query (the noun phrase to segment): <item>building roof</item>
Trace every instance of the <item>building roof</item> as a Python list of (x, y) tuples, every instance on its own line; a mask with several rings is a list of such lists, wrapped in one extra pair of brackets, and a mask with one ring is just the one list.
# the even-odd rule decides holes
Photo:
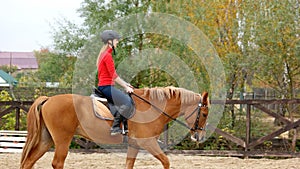
[(15, 85), (13, 86), (17, 85), (18, 82), (13, 77), (2, 70), (0, 70), (0, 87), (7, 87), (11, 85)]
[(0, 66), (5, 65), (10, 65), (17, 66), (18, 69), (37, 69), (38, 67), (37, 59), (36, 58), (34, 54), (34, 52), (0, 52)]

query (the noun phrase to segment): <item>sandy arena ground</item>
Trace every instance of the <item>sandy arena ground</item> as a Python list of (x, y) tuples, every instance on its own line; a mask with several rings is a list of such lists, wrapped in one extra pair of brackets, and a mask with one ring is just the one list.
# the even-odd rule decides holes
[[(171, 164), (171, 169), (240, 169), (300, 169), (300, 159), (298, 158), (285, 159), (281, 160), (261, 159), (244, 159), (232, 157), (211, 157), (194, 155), (174, 154), (168, 154)], [(126, 153), (80, 153), (70, 152), (67, 157), (65, 165), (65, 169), (111, 169), (124, 168)], [(135, 165), (134, 169), (156, 169), (163, 168), (159, 161), (147, 153), (141, 152), (138, 155)], [(18, 169), (21, 155), (20, 153), (0, 153), (0, 169)], [(36, 164), (34, 168), (37, 169), (51, 169), (51, 163), (54, 153), (52, 152), (47, 152)]]

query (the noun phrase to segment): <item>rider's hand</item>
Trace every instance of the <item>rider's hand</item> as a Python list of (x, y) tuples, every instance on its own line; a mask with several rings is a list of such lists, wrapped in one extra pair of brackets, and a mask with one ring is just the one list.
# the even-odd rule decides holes
[(132, 93), (133, 91), (133, 86), (132, 86), (128, 83), (123, 80), (119, 77), (118, 77), (114, 80), (121, 86), (122, 86), (127, 93)]
[(133, 92), (133, 88), (131, 86), (127, 86), (126, 85), (125, 90), (127, 93), (132, 93)]

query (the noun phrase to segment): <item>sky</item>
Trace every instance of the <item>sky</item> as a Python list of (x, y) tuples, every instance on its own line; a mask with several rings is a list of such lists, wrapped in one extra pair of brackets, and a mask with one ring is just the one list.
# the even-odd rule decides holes
[(0, 51), (19, 52), (30, 52), (34, 50), (39, 50), (42, 48), (49, 47), (51, 48), (52, 41), (51, 34), (51, 28), (50, 24), (55, 26), (56, 20), (64, 18), (68, 20), (78, 24), (82, 23), (82, 18), (80, 18), (76, 10), (80, 7), (80, 5), (83, 0), (0, 0)]

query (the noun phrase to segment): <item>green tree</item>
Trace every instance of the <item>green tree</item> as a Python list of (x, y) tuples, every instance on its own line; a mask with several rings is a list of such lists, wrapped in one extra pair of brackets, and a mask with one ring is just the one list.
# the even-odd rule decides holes
[(1, 67), (0, 65), (0, 69), (7, 73), (13, 73), (17, 71), (18, 67), (13, 65), (12, 66), (8, 65), (2, 65)]
[(299, 47), (297, 47), (297, 43), (299, 40), (299, 1), (282, 0), (266, 1), (261, 0), (259, 4), (254, 4), (249, 1), (246, 1), (241, 4), (243, 8), (241, 14), (246, 20), (245, 26), (247, 31), (245, 31), (245, 40), (243, 41), (248, 60), (251, 61), (249, 65), (251, 66), (254, 73), (254, 77), (253, 79), (257, 85), (260, 85), (275, 89), (282, 98), (295, 98), (296, 96), (295, 89), (299, 88), (300, 73), (299, 60), (297, 60), (297, 56), (299, 56)]
[(53, 25), (54, 30), (52, 33), (55, 48), (64, 52), (68, 52), (75, 56), (78, 56), (80, 50), (91, 36), (99, 36), (102, 27), (108, 23), (113, 21), (118, 18), (132, 14), (140, 12), (146, 12), (150, 4), (150, 0), (139, 0), (135, 1), (125, 0), (112, 0), (108, 2), (104, 0), (84, 0), (78, 10), (80, 14), (84, 21), (82, 25), (77, 25), (65, 19), (59, 20), (54, 27)]
[[(60, 25), (64, 29), (60, 29), (61, 36), (57, 36), (57, 40), (63, 39), (60, 43), (56, 43), (60, 50), (71, 51), (65, 47), (69, 45), (73, 47), (72, 51), (79, 50), (86, 41), (86, 37), (99, 36), (100, 30), (103, 26), (121, 17), (140, 12), (159, 12), (172, 14), (182, 18), (194, 24), (207, 35), (215, 47), (226, 68), (228, 95), (228, 99), (232, 99), (235, 91), (242, 91), (251, 90), (251, 87), (270, 87), (276, 90), (284, 98), (296, 98), (295, 89), (299, 88), (299, 48), (299, 2), (296, 0), (278, 0), (272, 1), (260, 0), (256, 3), (249, 0), (225, 0), (207, 1), (191, 0), (187, 1), (179, 0), (162, 0), (158, 1), (154, 0), (131, 1), (125, 0), (113, 0), (108, 3), (103, 0), (86, 0), (82, 3), (82, 7), (78, 10), (84, 20), (82, 28)], [(141, 33), (133, 37), (128, 37), (121, 42), (122, 51), (118, 53), (116, 60), (116, 65), (125, 57), (129, 57), (137, 50), (141, 51), (146, 48), (153, 46), (163, 49), (167, 49), (182, 54), (183, 58), (190, 55), (189, 51), (184, 49), (184, 45), (178, 45), (166, 37), (150, 34), (146, 34), (141, 31), (136, 31)], [(143, 83), (142, 80), (146, 77), (155, 79), (157, 77), (152, 76), (156, 70), (153, 69), (139, 74), (135, 79), (138, 86)], [(189, 63), (194, 71), (199, 63)], [(131, 27), (127, 31), (139, 29), (138, 27)], [(205, 79), (205, 73), (196, 75)], [(77, 43), (70, 43), (66, 39), (70, 39)], [(206, 72), (201, 66), (199, 72)], [(71, 37), (68, 32), (75, 32)], [(85, 37), (79, 33), (85, 32)], [(61, 38), (62, 35), (70, 38)], [(97, 51), (92, 55), (97, 55)]]
[(179, 16), (188, 20), (196, 25), (210, 38), (218, 52), (226, 68), (229, 98), (232, 98), (235, 89), (242, 90), (245, 88), (245, 84), (270, 87), (276, 90), (284, 98), (295, 98), (295, 89), (299, 88), (299, 60), (297, 60), (299, 55), (299, 1), (295, 0), (277, 0), (273, 1), (261, 0), (256, 3), (249, 0), (232, 0), (204, 1), (192, 0), (188, 1), (176, 0), (163, 0), (161, 1), (154, 1), (154, 10), (166, 12)]
[(65, 55), (78, 56), (79, 51), (83, 46), (86, 41), (88, 34), (87, 30), (83, 27), (81, 27), (72, 22), (67, 20), (68, 19), (61, 19), (56, 21), (56, 25), (51, 27), (53, 28), (52, 35), (54, 43), (54, 48), (61, 53), (64, 53)]
[(74, 65), (76, 61), (76, 57), (70, 56), (68, 56), (64, 55), (66, 54), (49, 52), (48, 50), (43, 50), (39, 51), (35, 51), (35, 57), (36, 55), (38, 61), (39, 67), (38, 71), (36, 72), (36, 76), (37, 76), (40, 82), (61, 82), (64, 86), (65, 87), (70, 87), (72, 83), (72, 78), (74, 67)]

